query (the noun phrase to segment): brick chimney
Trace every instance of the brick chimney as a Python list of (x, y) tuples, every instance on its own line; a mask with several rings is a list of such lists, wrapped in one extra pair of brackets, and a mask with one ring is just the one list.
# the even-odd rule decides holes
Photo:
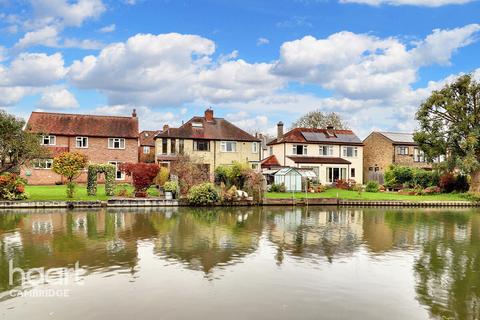
[(277, 139), (281, 139), (283, 136), (284, 125), (282, 121), (280, 121), (279, 123), (278, 121), (277, 128)]
[(169, 127), (169, 125), (168, 124), (164, 124), (163, 128), (163, 132), (164, 132), (168, 131)]
[(205, 110), (205, 120), (211, 122), (209, 121), (213, 121), (214, 115), (213, 109), (211, 108), (207, 108), (209, 109)]
[(134, 118), (138, 117), (137, 116), (136, 109), (133, 109), (132, 116)]

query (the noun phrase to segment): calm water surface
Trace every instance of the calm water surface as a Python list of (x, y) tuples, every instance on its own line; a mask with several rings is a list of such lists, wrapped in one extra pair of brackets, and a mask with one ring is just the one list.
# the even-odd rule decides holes
[[(262, 208), (199, 210), (176, 208), (148, 210), (40, 211), (0, 212), (0, 319), (277, 319), (480, 319), (480, 211), (420, 209), (416, 210), (305, 208)], [(35, 268), (73, 268), (77, 261), (82, 269), (82, 277), (58, 283), (59, 273), (52, 273), (46, 283), (22, 283), (20, 272), (14, 273), (10, 282), (11, 266), (26, 272)], [(44, 292), (64, 289), (65, 297), (21, 297), (17, 293)], [(12, 288), (18, 295), (12, 298)]]

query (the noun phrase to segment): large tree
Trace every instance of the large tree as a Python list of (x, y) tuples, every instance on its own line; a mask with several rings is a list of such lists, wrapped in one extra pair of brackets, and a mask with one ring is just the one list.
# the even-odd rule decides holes
[(40, 144), (38, 136), (23, 130), (25, 124), (24, 120), (15, 117), (15, 116), (8, 114), (4, 111), (0, 111), (0, 173), (15, 170), (29, 161), (36, 158), (41, 158), (47, 155), (47, 150), (43, 148)]
[(302, 128), (325, 128), (332, 125), (335, 129), (348, 129), (348, 125), (341, 117), (338, 113), (333, 112), (329, 113), (325, 113), (317, 109), (313, 111), (307, 113), (295, 121), (292, 125), (293, 128), (301, 127)]
[(470, 176), (470, 192), (480, 193), (480, 84), (473, 79), (471, 75), (465, 75), (460, 77), (440, 90), (434, 91), (431, 95), (420, 107), (416, 115), (421, 128), (415, 133), (414, 138), (429, 160), (442, 155), (447, 155), (447, 165), (450, 170), (457, 168)]

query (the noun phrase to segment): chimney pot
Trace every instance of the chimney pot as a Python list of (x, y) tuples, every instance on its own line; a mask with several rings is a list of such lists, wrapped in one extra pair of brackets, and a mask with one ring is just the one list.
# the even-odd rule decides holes
[(163, 130), (164, 132), (168, 131), (169, 127), (168, 123), (167, 125), (166, 123), (163, 127)]
[(214, 115), (213, 109), (211, 108), (207, 108), (209, 109), (205, 110), (205, 120), (208, 121), (213, 121)]
[(133, 118), (137, 117), (136, 109), (133, 109), (132, 116), (133, 117), (135, 117)]
[(280, 121), (279, 123), (278, 121), (277, 128), (277, 139), (281, 139), (283, 136), (283, 129), (284, 125), (282, 121)]

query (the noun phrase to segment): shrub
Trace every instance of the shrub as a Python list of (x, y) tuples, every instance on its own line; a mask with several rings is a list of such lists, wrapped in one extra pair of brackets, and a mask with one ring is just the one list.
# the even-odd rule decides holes
[(0, 200), (23, 200), (29, 197), (25, 192), (26, 181), (15, 174), (9, 173), (4, 173), (0, 175)]
[(123, 183), (125, 184), (121, 184), (117, 185), (118, 189), (116, 195), (120, 197), (129, 197), (131, 196), (131, 192), (129, 190), (129, 184)]
[(75, 179), (80, 175), (82, 170), (86, 167), (88, 162), (88, 158), (84, 154), (76, 152), (63, 152), (54, 158), (53, 162), (52, 169), (55, 173), (59, 174), (64, 177), (68, 180), (67, 185), (67, 198), (73, 198), (74, 194), (75, 184), (73, 181)]
[(177, 194), (178, 187), (178, 183), (175, 181), (167, 181), (164, 185), (163, 187), (165, 192), (171, 192), (175, 194), (176, 192)]
[(257, 203), (263, 200), (264, 190), (265, 192), (264, 186), (264, 182), (265, 182), (264, 178), (262, 174), (251, 169), (244, 171), (244, 184), (243, 188), (253, 199)]
[(285, 193), (286, 191), (286, 187), (284, 183), (281, 183), (279, 186), (279, 192), (281, 193)]
[(233, 186), (227, 190), (225, 190), (225, 185), (222, 186), (224, 187), (222, 190), (222, 202), (225, 203), (231, 203), (237, 199), (237, 188), (234, 186)]
[(376, 181), (368, 181), (366, 185), (365, 190), (366, 192), (370, 192), (374, 193), (378, 192), (380, 188), (378, 182)]
[(336, 181), (335, 186), (340, 189), (347, 190), (352, 190), (356, 183), (356, 181), (352, 179), (340, 179)]
[(214, 172), (215, 176), (215, 182), (218, 184), (224, 183), (227, 187), (230, 183), (230, 179), (231, 171), (229, 166), (223, 165), (221, 165), (217, 167)]
[(423, 190), (423, 194), (436, 194), (441, 193), (441, 188), (437, 186), (432, 186), (428, 187)]
[(216, 203), (220, 198), (218, 193), (215, 187), (212, 183), (204, 183), (194, 186), (189, 190), (187, 198), (189, 203), (193, 205), (212, 205)]
[(155, 184), (159, 186), (164, 186), (164, 184), (168, 181), (170, 174), (170, 170), (166, 167), (160, 167), (159, 171), (157, 175), (154, 180)]
[(413, 177), (413, 169), (409, 167), (400, 166), (396, 166), (392, 165), (386, 170), (384, 177), (385, 181), (385, 185), (390, 188), (395, 188), (401, 185), (407, 185), (411, 186)]
[(323, 192), (327, 190), (327, 187), (323, 185), (317, 185), (315, 188), (315, 192), (319, 193)]
[(97, 191), (97, 181), (99, 173), (104, 173), (105, 177), (105, 194), (108, 196), (113, 196), (115, 191), (116, 166), (111, 164), (90, 164), (88, 167), (87, 193), (90, 197), (96, 195)]
[(159, 171), (159, 167), (157, 164), (145, 163), (122, 163), (120, 166), (120, 170), (125, 172), (129, 176), (131, 176), (133, 181), (133, 185), (135, 189), (135, 197), (146, 197), (147, 193), (146, 191), (152, 184)]
[(360, 195), (363, 191), (363, 186), (360, 184), (354, 184), (351, 189), (352, 190), (356, 192)]
[(180, 155), (182, 156), (177, 156), (176, 160), (172, 162), (171, 167), (170, 173), (177, 176), (178, 178), (180, 190), (180, 194), (184, 195), (188, 194), (188, 192), (193, 186), (209, 181), (209, 172), (199, 163), (193, 160), (189, 157), (185, 155)]
[(439, 175), (437, 171), (430, 171), (422, 169), (413, 169), (412, 172), (412, 184), (415, 186), (420, 186), (424, 188), (435, 186), (437, 186), (439, 182)]

